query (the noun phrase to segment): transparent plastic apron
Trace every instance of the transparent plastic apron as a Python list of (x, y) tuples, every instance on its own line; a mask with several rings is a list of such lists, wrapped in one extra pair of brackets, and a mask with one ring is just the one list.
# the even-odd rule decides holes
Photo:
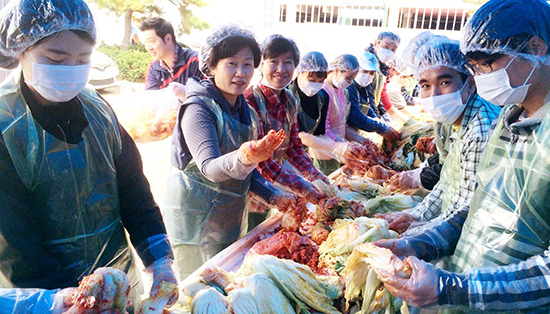
[[(451, 259), (451, 270), (457, 272), (467, 272), (473, 267), (493, 267), (517, 263), (544, 252), (550, 245), (550, 212), (548, 208), (550, 201), (550, 120), (548, 114), (536, 130), (527, 135), (512, 134), (512, 140), (500, 140), (500, 134), (504, 124), (501, 118), (490, 139), (477, 169), (477, 187), (470, 205), (470, 210), (454, 254)], [(514, 149), (517, 142), (523, 145), (523, 149)], [(522, 138), (527, 138), (527, 142), (518, 142)]]
[[(0, 126), (3, 137), (13, 163), (20, 178), (32, 195), (31, 211), (41, 232), (42, 247), (45, 253), (53, 257), (60, 263), (63, 274), (70, 286), (77, 286), (80, 279), (98, 267), (109, 266), (129, 271), (131, 264), (131, 255), (121, 221), (115, 165), (115, 159), (120, 155), (122, 143), (116, 118), (111, 109), (92, 91), (84, 90), (77, 97), (81, 103), (89, 125), (82, 133), (83, 140), (77, 144), (71, 144), (58, 139), (44, 130), (34, 119), (21, 93), (19, 82), (20, 72), (12, 74), (0, 89)], [(140, 279), (132, 276), (131, 280), (135, 285)]]
[(280, 121), (270, 115), (267, 109), (265, 99), (259, 85), (255, 85), (253, 89), (255, 99), (260, 110), (260, 117), (262, 121), (265, 135), (270, 130), (278, 131), (282, 129), (284, 130), (286, 135), (285, 139), (279, 148), (273, 153), (273, 159), (282, 165), (283, 159), (290, 145), (291, 135), (292, 128), (297, 117), (297, 105), (296, 100), (290, 91), (286, 89), (282, 91), (286, 93), (287, 101), (286, 119), (284, 121)]
[[(300, 106), (298, 110), (298, 118), (300, 122), (305, 128), (306, 133), (313, 134), (319, 125), (321, 120), (321, 114), (322, 108), (324, 104), (324, 100), (320, 93), (316, 93), (315, 97), (317, 101), (317, 108), (318, 115), (316, 119), (311, 117), (304, 111), (300, 101)], [(300, 100), (298, 91), (296, 90), (299, 88), (297, 84), (294, 84), (289, 88), (293, 91), (295, 99)]]
[[(230, 179), (222, 182), (216, 183), (210, 181), (202, 175), (195, 162), (192, 160), (183, 171), (177, 170), (169, 175), (164, 217), (168, 234), (173, 246), (183, 245), (181, 250), (175, 249), (176, 259), (187, 259), (186, 264), (200, 265), (231, 244), (247, 231), (247, 223), (245, 207), (247, 202), (251, 173), (245, 180)], [(256, 117), (253, 109), (249, 108), (252, 123), (248, 126), (241, 123), (224, 112), (214, 100), (204, 97), (200, 97), (212, 112), (216, 115), (218, 136), (221, 154), (225, 155), (238, 149), (243, 142), (257, 139)], [(180, 276), (185, 276), (191, 273), (196, 267), (190, 266), (186, 269), (182, 268), (180, 262)], [(196, 256), (184, 256), (194, 252)]]
[(449, 152), (443, 165), (441, 170), (441, 174), (439, 184), (439, 188), (442, 192), (441, 196), (442, 200), (441, 209), (441, 214), (443, 214), (448, 210), (449, 210), (456, 200), (458, 192), (460, 188), (461, 177), (460, 156), (460, 148), (462, 140), (462, 127), (451, 135), (447, 143), (449, 143)]

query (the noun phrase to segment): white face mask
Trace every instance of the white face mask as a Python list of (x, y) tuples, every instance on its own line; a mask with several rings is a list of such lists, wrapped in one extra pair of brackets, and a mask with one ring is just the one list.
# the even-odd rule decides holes
[(39, 94), (47, 100), (53, 102), (65, 102), (74, 98), (87, 84), (90, 67), (90, 64), (79, 65), (75, 66), (65, 65), (53, 65), (37, 63), (32, 60), (27, 52), (25, 52), (32, 65), (32, 81), (27, 79), (24, 81), (29, 85), (33, 87)]
[(315, 82), (311, 82), (307, 80), (305, 80), (299, 84), (297, 85), (300, 89), (306, 96), (311, 97), (315, 95), (322, 89), (324, 84), (322, 83)]
[(381, 48), (377, 50), (376, 54), (378, 58), (382, 63), (386, 64), (394, 59), (395, 55), (391, 50), (383, 48)]
[(436, 122), (448, 124), (454, 123), (460, 116), (464, 110), (467, 102), (463, 103), (461, 94), (466, 84), (464, 84), (461, 90), (449, 94), (439, 95), (435, 96), (426, 98), (421, 98), (421, 102), (424, 110), (430, 114)]
[(511, 86), (509, 76), (506, 70), (514, 60), (513, 58), (505, 68), (486, 74), (476, 75), (474, 78), (479, 96), (492, 103), (499, 106), (502, 106), (522, 103), (526, 96), (529, 88), (531, 84), (526, 84), (532, 75), (536, 67), (535, 65), (523, 85), (514, 88)]
[(351, 83), (349, 82), (344, 78), (341, 79), (336, 81), (334, 78), (333, 83), (333, 84), (336, 88), (341, 89), (345, 89), (351, 85)]
[(366, 73), (361, 72), (356, 76), (355, 80), (361, 87), (365, 87), (372, 83), (374, 78), (374, 75)]

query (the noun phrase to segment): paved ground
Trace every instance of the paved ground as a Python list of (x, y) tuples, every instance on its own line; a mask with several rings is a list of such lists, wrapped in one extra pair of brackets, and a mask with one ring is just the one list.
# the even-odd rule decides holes
[[(146, 143), (136, 143), (142, 157), (145, 174), (150, 183), (152, 192), (157, 203), (163, 208), (166, 186), (166, 182), (170, 169), (170, 157), (171, 137), (161, 141)], [(124, 95), (127, 91), (123, 88), (121, 93), (121, 88), (116, 87), (104, 90), (100, 92), (111, 105), (114, 109), (117, 115), (123, 115), (122, 109), (127, 111), (131, 104), (126, 104)]]

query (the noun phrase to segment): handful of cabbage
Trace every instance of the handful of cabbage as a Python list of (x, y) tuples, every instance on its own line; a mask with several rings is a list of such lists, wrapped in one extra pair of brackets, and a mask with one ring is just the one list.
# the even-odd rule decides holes
[(247, 257), (237, 274), (245, 276), (260, 273), (266, 274), (284, 294), (291, 301), (300, 309), (301, 313), (309, 313), (310, 308), (314, 309), (322, 313), (331, 314), (336, 314), (340, 313), (332, 304), (334, 299), (340, 297), (334, 294), (339, 289), (327, 289), (327, 285), (322, 284), (308, 266), (303, 265), (289, 260), (284, 260), (268, 255), (253, 255)]
[(400, 211), (411, 208), (415, 207), (417, 204), (411, 196), (402, 194), (397, 194), (389, 196), (379, 196), (362, 203), (364, 206), (367, 216), (374, 216), (375, 214), (391, 212)]

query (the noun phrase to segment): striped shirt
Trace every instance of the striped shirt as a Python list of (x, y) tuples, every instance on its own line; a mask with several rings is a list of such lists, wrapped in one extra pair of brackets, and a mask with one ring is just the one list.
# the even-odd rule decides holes
[[(511, 169), (518, 178), (526, 178), (515, 182), (500, 182), (498, 185), (491, 185), (493, 195), (501, 195), (500, 199), (491, 196), (481, 188), (477, 189), (472, 202), (472, 208), (463, 207), (446, 217), (433, 220), (420, 234), (406, 238), (409, 244), (414, 247), (418, 257), (428, 261), (439, 259), (453, 252), (451, 270), (456, 271), (461, 269), (462, 274), (454, 273), (453, 276), (460, 279), (461, 284), (444, 287), (444, 280), (438, 280), (439, 304), (447, 304), (470, 307), (469, 313), (480, 313), (486, 311), (500, 311), (506, 313), (550, 313), (550, 270), (549, 235), (548, 200), (550, 192), (550, 178), (547, 174), (550, 162), (546, 161), (550, 137), (547, 129), (550, 122), (550, 117), (544, 108), (544, 118), (533, 117), (522, 121), (517, 120), (522, 110), (519, 106), (510, 106), (501, 117), (505, 125), (496, 131), (491, 140), (497, 139), (494, 152), (489, 157), (491, 166), (513, 164), (517, 169)], [(490, 212), (491, 208), (500, 206), (508, 197), (517, 206), (509, 210), (517, 215), (514, 220), (506, 220), (504, 211), (499, 211), (487, 221), (477, 217), (481, 211)], [(498, 220), (505, 221), (509, 224), (503, 229), (495, 231), (486, 239), (476, 234), (476, 229), (486, 226), (494, 227)], [(532, 241), (538, 238), (543, 242), (537, 254), (524, 254), (524, 247), (515, 243)], [(473, 268), (460, 264), (460, 260), (467, 260), (468, 256), (475, 255), (478, 248), (486, 248), (483, 257)], [(536, 197), (514, 201), (512, 196), (515, 192), (521, 195), (531, 194)], [(460, 248), (463, 238), (480, 239), (464, 247)], [(471, 220), (478, 219), (473, 228), (466, 228)], [(534, 144), (535, 152), (525, 150), (530, 144)], [(477, 198), (480, 194), (481, 206), (485, 208), (478, 207)], [(496, 174), (488, 180), (497, 178)], [(493, 190), (497, 186), (502, 190)], [(506, 250), (515, 247), (515, 251)], [(512, 173), (506, 170), (500, 169), (504, 172)]]
[[(486, 145), (488, 137), (488, 133), (492, 123), (499, 115), (501, 108), (486, 101), (481, 98), (476, 94), (467, 104), (461, 126), (462, 131), (462, 136), (459, 149), (460, 155), (460, 183), (458, 192), (451, 201), (451, 208), (442, 208), (444, 187), (438, 183), (419, 205), (408, 211), (412, 216), (421, 221), (428, 221), (438, 216), (443, 213), (458, 209), (463, 206), (468, 206), (472, 197), (475, 188), (476, 178), (476, 169)], [(450, 148), (458, 142), (459, 131), (454, 131), (448, 139)], [(443, 167), (441, 176), (448, 175), (442, 172), (450, 168)]]

